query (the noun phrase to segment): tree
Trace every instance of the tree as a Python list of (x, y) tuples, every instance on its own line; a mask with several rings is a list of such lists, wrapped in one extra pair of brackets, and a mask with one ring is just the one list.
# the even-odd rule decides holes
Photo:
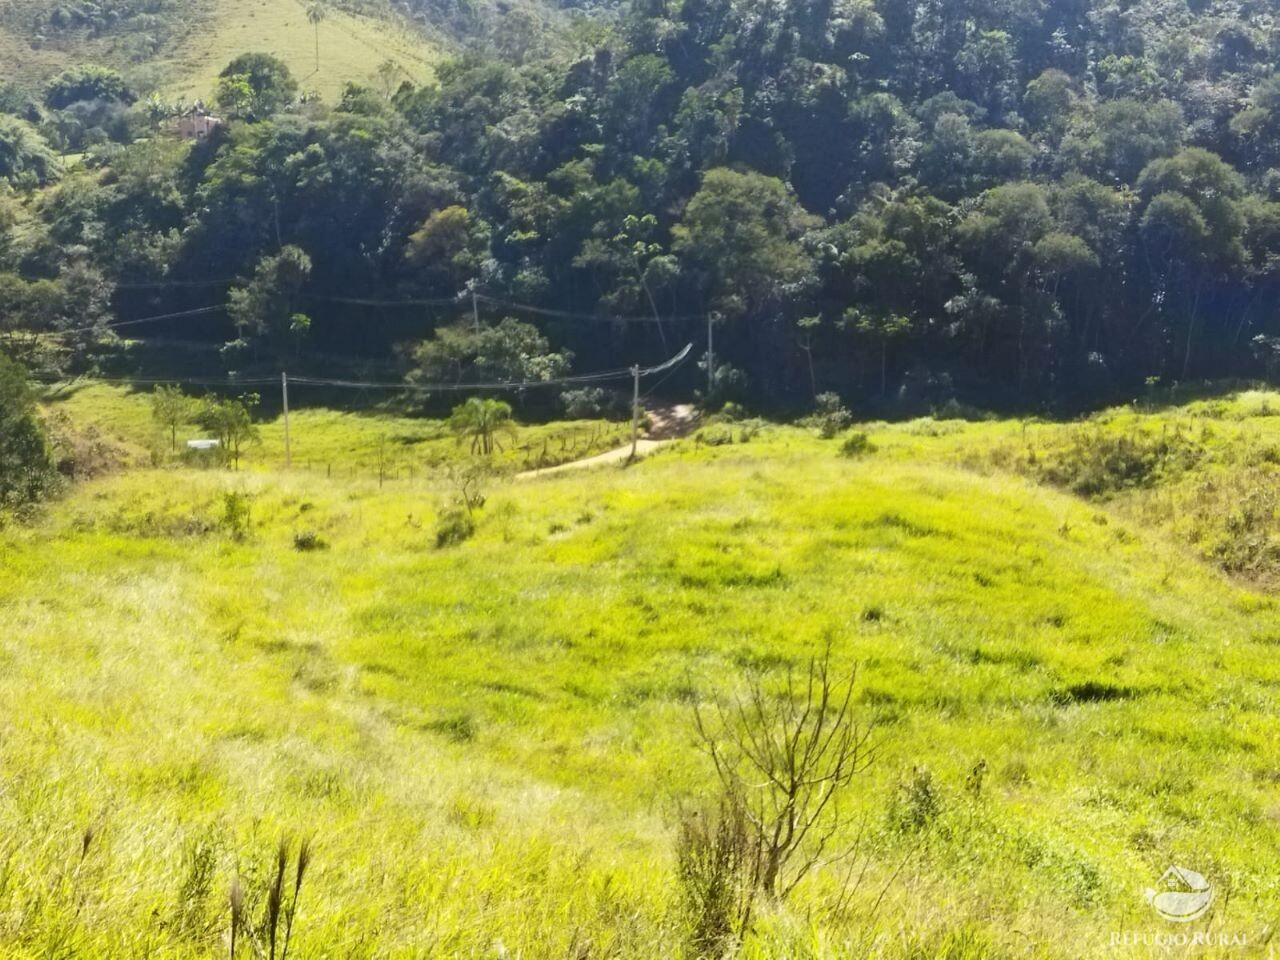
[(46, 435), (36, 410), (35, 399), (22, 368), (0, 353), (0, 514), (26, 506), (40, 499), (52, 489), (56, 475)]
[(382, 61), (374, 73), (382, 87), (385, 100), (390, 100), (407, 78), (404, 68), (395, 60), (389, 58)]
[(508, 317), (496, 325), (476, 325), (466, 321), (437, 329), (432, 338), (417, 345), (412, 354), (415, 369), (409, 374), (409, 381), (420, 384), (456, 384), (468, 379), (480, 381), (495, 381), (518, 384), (551, 381), (568, 373), (572, 357), (570, 353), (552, 351), (548, 339), (533, 326)]
[(975, 138), (972, 122), (964, 113), (948, 109), (933, 122), (931, 133), (921, 151), (920, 164), (921, 178), (936, 194), (951, 201), (966, 193), (968, 185), (968, 174), (972, 167)]
[(230, 291), (227, 310), (237, 329), (238, 339), (230, 345), (232, 353), (248, 349), (256, 353), (259, 347), (265, 348), (275, 359), (281, 360), (297, 352), (310, 329), (310, 318), (297, 311), (302, 289), (311, 274), (312, 264), (307, 254), (297, 246), (285, 246), (278, 254), (265, 257), (260, 261), (251, 281)]
[(60, 172), (56, 155), (44, 139), (31, 124), (23, 120), (11, 117), (0, 116), (0, 179), (13, 186), (27, 188), (45, 185), (59, 178)]
[(151, 398), (152, 415), (157, 424), (169, 432), (171, 440), (171, 452), (176, 452), (176, 435), (179, 428), (192, 421), (200, 410), (198, 402), (194, 398), (188, 397), (178, 386), (158, 386), (153, 391)]
[(1244, 227), (1244, 219), (1239, 202), (1245, 194), (1245, 185), (1242, 177), (1217, 155), (1201, 148), (1188, 148), (1169, 158), (1155, 160), (1144, 169), (1138, 179), (1137, 190), (1146, 201), (1163, 193), (1179, 193), (1193, 202), (1203, 218), (1210, 235), (1207, 253), (1221, 264), (1233, 263), (1241, 258), (1240, 240)]
[(268, 54), (248, 53), (235, 58), (219, 75), (217, 102), (230, 115), (256, 121), (267, 117), (292, 103), (298, 93), (298, 85), (286, 64), (281, 60)]
[(259, 440), (259, 432), (253, 421), (252, 411), (261, 400), (257, 394), (247, 394), (237, 399), (205, 398), (196, 413), (196, 422), (214, 435), (229, 466), (238, 469), (244, 447)]
[(487, 225), (474, 220), (467, 209), (459, 205), (452, 205), (432, 212), (417, 230), (410, 235), (405, 258), (425, 273), (428, 279), (457, 290), (465, 278), (474, 277), (479, 273), (484, 256), (487, 252)]
[(972, 164), (975, 175), (973, 186), (988, 187), (1025, 179), (1030, 173), (1037, 151), (1028, 141), (1015, 131), (998, 129), (982, 131), (973, 140)]
[(717, 306), (727, 315), (740, 316), (775, 302), (784, 288), (801, 280), (813, 267), (799, 238), (819, 222), (804, 211), (782, 181), (755, 173), (742, 173), (727, 169), (714, 169), (705, 174), (700, 190), (691, 199), (680, 223), (673, 228), (675, 250), (701, 273)]
[(999, 186), (984, 194), (977, 209), (961, 223), (958, 232), (961, 245), (975, 261), (986, 265), (994, 276), (1004, 275), (1017, 279), (1027, 264), (1033, 246), (1052, 226), (1052, 217), (1046, 192), (1043, 187), (1029, 182)]
[[(1181, 374), (1184, 379), (1190, 374), (1204, 288), (1214, 277), (1229, 274), (1243, 265), (1245, 221), (1241, 203), (1245, 190), (1243, 178), (1218, 156), (1201, 148), (1189, 148), (1169, 158), (1154, 161), (1142, 172), (1137, 184), (1140, 195), (1150, 201), (1141, 223), (1141, 233), (1151, 265), (1158, 278), (1155, 299), (1165, 309), (1187, 306), (1186, 332)], [(1169, 287), (1182, 287), (1183, 296), (1168, 297)]]
[(623, 63), (607, 89), (610, 100), (608, 116), (612, 118), (612, 134), (625, 151), (639, 153), (646, 149), (652, 131), (654, 111), (663, 104), (662, 92), (673, 80), (672, 71), (663, 58), (650, 54), (642, 54)]
[(115, 101), (125, 105), (133, 104), (137, 98), (117, 71), (100, 66), (86, 65), (66, 70), (51, 81), (45, 92), (45, 102), (51, 109), (62, 110), (74, 104), (89, 101)]
[(512, 407), (506, 402), (493, 399), (473, 397), (454, 409), (449, 419), (449, 427), (456, 434), (459, 444), (470, 439), (472, 454), (480, 453), (490, 457), (496, 448), (500, 450), (501, 445), (497, 438), (500, 433), (514, 438), (516, 432)]
[(1068, 169), (1074, 169), (1095, 176), (1131, 184), (1148, 163), (1159, 157), (1172, 155), (1181, 145), (1185, 137), (1185, 119), (1180, 105), (1167, 101), (1147, 102), (1131, 99), (1121, 99), (1103, 103), (1090, 115), (1083, 115), (1064, 141), (1059, 161)]
[(1234, 117), (1232, 121), (1232, 129), (1242, 140), (1251, 152), (1255, 164), (1274, 166), (1280, 164), (1280, 72), (1255, 85), (1250, 94), (1248, 108)]
[(1059, 231), (1052, 231), (1036, 242), (1032, 252), (1034, 270), (1048, 283), (1057, 283), (1065, 278), (1082, 274), (1100, 267), (1098, 258), (1084, 241), (1070, 234)]
[(1048, 69), (1028, 83), (1023, 98), (1023, 111), (1032, 128), (1055, 144), (1059, 142), (1069, 126), (1071, 115), (1076, 102), (1075, 83), (1069, 75), (1057, 69)]
[(889, 347), (892, 342), (909, 336), (912, 330), (912, 323), (908, 317), (892, 314), (867, 313), (851, 307), (846, 313), (843, 322), (860, 336), (871, 342), (878, 348), (880, 377), (880, 395), (883, 399), (887, 394), (888, 356)]
[(314, 2), (308, 5), (306, 13), (308, 21), (314, 28), (315, 36), (315, 72), (319, 74), (320, 68), (319, 26), (326, 19), (327, 13), (326, 7), (321, 2)]

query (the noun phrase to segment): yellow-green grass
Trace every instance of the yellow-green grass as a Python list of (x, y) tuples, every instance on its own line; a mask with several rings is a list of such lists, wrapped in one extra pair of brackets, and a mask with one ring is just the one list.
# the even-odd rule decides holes
[[(374, 479), (415, 483), (427, 481), (433, 468), (472, 463), (470, 441), (459, 441), (444, 421), (396, 412), (345, 412), (324, 408), (295, 406), (288, 421), (292, 461), (297, 471), (345, 480)], [(173, 438), (152, 419), (149, 393), (84, 382), (47, 389), (48, 409), (65, 413), (72, 423), (96, 429), (136, 465), (170, 457)], [(495, 455), (485, 461), (486, 469), (507, 473), (592, 455), (621, 445), (629, 440), (630, 422), (575, 421), (517, 426), (513, 434), (499, 433)], [(269, 391), (261, 399), (276, 404), (276, 410), (265, 413), (256, 426), (258, 437), (244, 446), (241, 470), (275, 470), (285, 465), (285, 427), (278, 396)], [(178, 430), (177, 443), (180, 452), (188, 440), (206, 437), (197, 424), (185, 424)]]
[(37, 44), (9, 28), (0, 28), (0, 62), (5, 64), (5, 77), (38, 88), (63, 69), (86, 63), (98, 63), (122, 69), (146, 94), (156, 90), (166, 97), (210, 100), (216, 91), (218, 73), (236, 56), (248, 52), (270, 53), (283, 59), (306, 91), (318, 92), (326, 102), (335, 104), (347, 82), (379, 84), (376, 73), (386, 60), (398, 65), (397, 81), (428, 82), (444, 48), (415, 28), (394, 20), (356, 15), (329, 7), (319, 28), (320, 64), (316, 65), (316, 31), (307, 18), (307, 4), (298, 0), (216, 0), (193, 5), (185, 22), (176, 25), (171, 40), (140, 64), (133, 59), (130, 36), (76, 37), (72, 41)]
[(347, 82), (378, 85), (377, 70), (389, 60), (401, 70), (397, 81), (407, 79), (419, 84), (429, 80), (441, 52), (412, 27), (329, 8), (319, 28), (320, 60), (316, 69), (316, 30), (307, 18), (307, 4), (297, 0), (219, 0), (210, 25), (164, 59), (164, 67), (174, 80), (165, 88), (168, 95), (209, 99), (216, 90), (218, 73), (234, 58), (244, 52), (266, 52), (283, 59), (304, 89), (318, 92), (326, 102), (335, 104)]
[(38, 88), (61, 71), (76, 64), (82, 55), (90, 62), (111, 61), (110, 53), (100, 44), (80, 46), (74, 51), (48, 46), (33, 46), (32, 38), (23, 36), (9, 27), (0, 26), (0, 62), (5, 65), (6, 80)]
[[(255, 892), (279, 834), (316, 835), (316, 866), (299, 909), (296, 956), (686, 956), (672, 854), (676, 806), (712, 783), (691, 726), (691, 708), (761, 670), (775, 678), (830, 640), (842, 664), (859, 664), (859, 711), (878, 722), (882, 756), (851, 799), (866, 818), (871, 877), (849, 912), (833, 912), (835, 867), (820, 872), (785, 908), (764, 908), (746, 957), (1113, 957), (1112, 932), (1170, 932), (1141, 895), (1172, 862), (1207, 873), (1219, 887), (1218, 907), (1194, 929), (1246, 935), (1259, 956), (1280, 889), (1271, 852), (1280, 840), (1276, 602), (1204, 565), (1173, 527), (1138, 524), (1126, 502), (1090, 503), (990, 468), (987, 451), (1076, 427), (921, 422), (870, 428), (878, 453), (850, 462), (805, 431), (771, 427), (749, 444), (709, 448), (689, 439), (636, 465), (524, 482), (490, 478), (474, 540), (437, 551), (431, 526), (453, 489), (439, 473), (396, 485), (272, 469), (273, 450), (245, 472), (138, 469), (77, 488), (32, 526), (0, 532), (0, 836), (0, 942), (9, 956), (206, 956), (218, 954), (227, 883), (239, 871)], [(940, 812), (923, 835), (893, 827), (894, 799), (917, 767), (929, 769)], [(96, 386), (63, 408), (129, 432), (148, 429), (133, 397)], [(334, 439), (385, 433), (389, 418), (315, 413)], [(249, 495), (252, 520), (243, 542), (221, 527), (227, 492)], [(1149, 429), (1204, 412), (1182, 410), (1150, 416)], [(313, 531), (328, 549), (299, 553), (293, 541)], [(989, 770), (976, 797), (964, 783), (980, 760)], [(1269, 422), (1242, 414), (1241, 427), (1263, 431)], [(97, 829), (81, 865), (82, 830)]]

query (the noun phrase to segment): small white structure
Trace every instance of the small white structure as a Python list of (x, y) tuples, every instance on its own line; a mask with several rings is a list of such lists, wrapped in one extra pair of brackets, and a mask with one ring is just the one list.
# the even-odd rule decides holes
[(198, 439), (187, 441), (187, 449), (193, 451), (210, 451), (220, 448), (220, 441), (215, 439)]

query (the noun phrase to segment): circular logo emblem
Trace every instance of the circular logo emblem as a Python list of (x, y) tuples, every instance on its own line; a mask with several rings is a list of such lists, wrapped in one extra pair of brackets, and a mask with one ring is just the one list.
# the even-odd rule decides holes
[(1174, 865), (1161, 876), (1157, 889), (1146, 889), (1146, 897), (1160, 917), (1173, 922), (1188, 922), (1196, 920), (1206, 913), (1214, 901), (1214, 891), (1211, 883), (1202, 875), (1186, 868)]

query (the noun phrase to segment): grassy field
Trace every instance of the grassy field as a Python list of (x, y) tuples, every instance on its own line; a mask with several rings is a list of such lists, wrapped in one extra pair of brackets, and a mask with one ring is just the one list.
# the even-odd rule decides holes
[(377, 71), (384, 62), (393, 61), (400, 69), (399, 78), (419, 83), (429, 80), (440, 51), (426, 42), (420, 34), (387, 22), (330, 9), (319, 26), (320, 62), (316, 67), (316, 29), (307, 21), (306, 5), (298, 0), (219, 0), (213, 20), (206, 30), (174, 52), (164, 65), (166, 72), (174, 78), (166, 87), (166, 95), (209, 99), (216, 88), (218, 74), (235, 56), (245, 52), (267, 52), (283, 59), (304, 89), (319, 92), (327, 103), (336, 103), (347, 81), (378, 85)]
[[(1054, 958), (1170, 955), (1166, 947), (1112, 947), (1113, 934), (1170, 932), (1142, 897), (1172, 862), (1206, 873), (1218, 892), (1214, 909), (1191, 929), (1245, 937), (1249, 947), (1172, 950), (1174, 956), (1268, 956), (1280, 885), (1272, 852), (1280, 841), (1279, 611), (1267, 587), (1268, 522), (1241, 525), (1227, 502), (1271, 481), (1270, 443), (1280, 443), (1280, 397), (1258, 393), (1148, 413), (1119, 410), (1083, 425), (935, 422), (865, 426), (875, 452), (850, 460), (805, 429), (769, 426), (745, 443), (740, 428), (712, 427), (635, 465), (525, 482), (489, 475), (474, 539), (437, 550), (432, 527), (455, 491), (444, 468), (466, 459), (438, 423), (307, 410), (294, 414), (295, 458), (364, 460), (392, 436), (420, 469), (381, 483), (369, 470), (280, 472), (279, 424), (269, 423), (241, 473), (147, 466), (154, 443), (143, 397), (96, 386), (50, 404), (133, 452), (134, 467), (77, 487), (36, 521), (0, 533), (0, 939), (6, 957), (225, 957), (228, 884), (241, 877), (251, 917), (261, 916), (271, 861), (280, 836), (315, 838), (290, 957), (692, 957), (673, 851), (679, 809), (715, 781), (692, 726), (692, 706), (739, 688), (749, 675), (776, 679), (830, 642), (841, 665), (858, 664), (857, 711), (877, 726), (880, 758), (853, 786), (869, 880), (847, 904), (838, 897), (839, 864), (823, 868), (782, 905), (762, 905), (743, 957)], [(1243, 568), (1220, 546), (1244, 528), (1254, 564)], [(249, 515), (229, 523), (229, 494)]]
[(316, 65), (316, 31), (306, 17), (307, 5), (299, 0), (204, 0), (191, 6), (188, 20), (165, 31), (168, 38), (157, 50), (141, 44), (141, 38), (127, 33), (100, 37), (76, 36), (72, 41), (52, 40), (38, 44), (17, 32), (14, 24), (0, 27), (0, 59), (5, 65), (5, 77), (38, 89), (60, 70), (84, 63), (99, 63), (119, 68), (145, 93), (157, 91), (166, 98), (212, 99), (218, 74), (235, 56), (247, 52), (267, 52), (284, 59), (304, 90), (318, 92), (326, 102), (336, 103), (346, 82), (377, 83), (376, 71), (386, 60), (399, 66), (399, 78), (420, 83), (429, 80), (443, 49), (414, 29), (372, 17), (360, 16), (330, 8), (319, 27), (320, 63)]

